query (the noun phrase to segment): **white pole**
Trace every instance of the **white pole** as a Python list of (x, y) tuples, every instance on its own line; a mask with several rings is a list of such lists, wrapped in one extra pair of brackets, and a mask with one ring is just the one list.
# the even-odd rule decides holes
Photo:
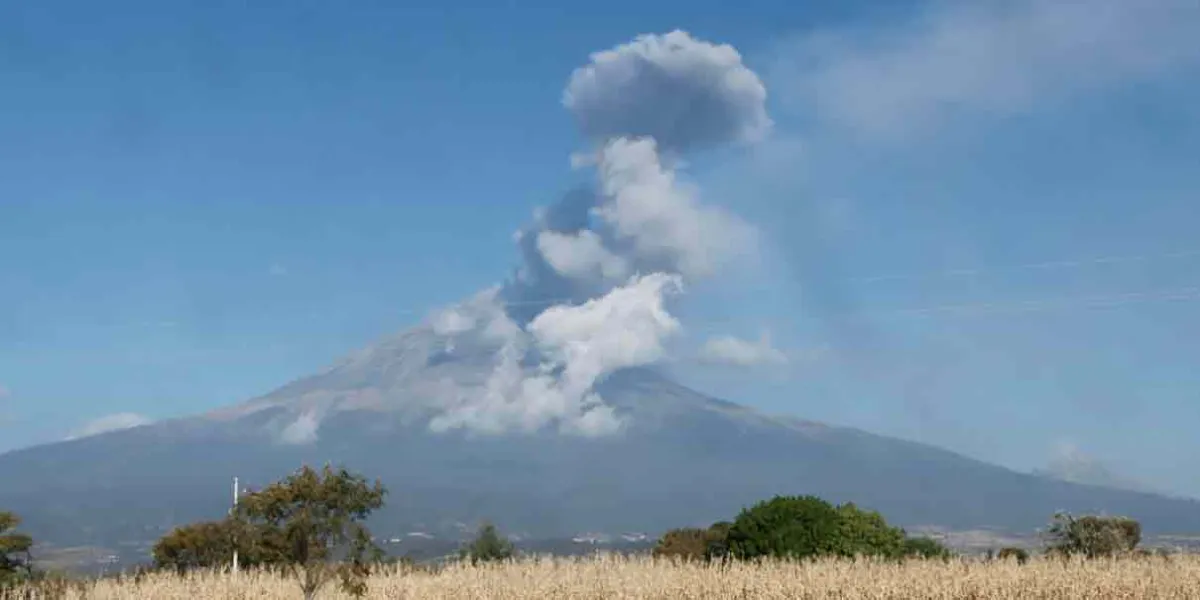
[[(236, 511), (238, 502), (239, 488), (238, 478), (235, 476), (233, 480), (233, 507), (231, 511), (231, 515), (236, 516)], [(236, 542), (236, 535), (235, 533), (232, 561), (232, 571), (235, 576), (238, 572), (238, 552)]]

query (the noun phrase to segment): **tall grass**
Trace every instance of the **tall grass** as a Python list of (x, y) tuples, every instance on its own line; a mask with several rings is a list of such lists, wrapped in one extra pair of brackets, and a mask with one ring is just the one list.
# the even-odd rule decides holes
[[(656, 599), (736, 600), (751, 599), (879, 599), (911, 600), (974, 599), (1163, 599), (1194, 600), (1200, 597), (1200, 555), (1083, 561), (1075, 560), (1034, 559), (1022, 566), (1013, 561), (951, 560), (910, 561), (902, 564), (868, 561), (829, 560), (807, 563), (734, 564), (725, 567), (638, 558), (542, 559), (478, 566), (456, 565), (433, 571), (391, 570), (371, 576), (368, 599), (543, 599), (547, 600)], [(301, 597), (295, 582), (276, 575), (261, 573), (210, 573), (186, 576), (154, 575), (134, 579), (100, 581), (67, 592), (64, 598), (71, 600), (237, 600), (289, 600)], [(319, 597), (329, 600), (349, 598), (330, 585)]]

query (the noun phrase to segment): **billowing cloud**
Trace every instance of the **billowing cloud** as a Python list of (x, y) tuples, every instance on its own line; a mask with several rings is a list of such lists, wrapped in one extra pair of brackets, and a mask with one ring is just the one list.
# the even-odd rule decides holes
[(154, 421), (148, 417), (134, 413), (119, 413), (101, 417), (87, 423), (70, 434), (66, 439), (73, 440), (102, 434), (110, 432), (124, 430), (149, 424)]
[(558, 202), (535, 212), (533, 223), (516, 235), (522, 263), (502, 287), (431, 317), (432, 332), (447, 338), (446, 349), (479, 349), (474, 336), (483, 329), (491, 329), (492, 368), (482, 385), (467, 386), (445, 381), (430, 426), (435, 430), (465, 429), (480, 432), (533, 431), (550, 425), (567, 434), (598, 435), (620, 430), (621, 420), (594, 390), (597, 382), (616, 370), (656, 363), (666, 356), (666, 341), (683, 327), (666, 309), (666, 298), (682, 291), (684, 283), (713, 275), (733, 260), (756, 252), (757, 231), (729, 211), (700, 202), (698, 190), (682, 182), (676, 173), (686, 150), (713, 145), (755, 141), (766, 135), (772, 126), (765, 110), (765, 88), (733, 48), (696, 40), (681, 30), (660, 36), (649, 35), (593, 56), (590, 63), (574, 72), (562, 99), (593, 148), (570, 157), (573, 168), (592, 168), (596, 178), (593, 188), (575, 188)]
[[(564, 274), (553, 266), (543, 252), (545, 243), (539, 244), (539, 239), (543, 233), (573, 236), (587, 230), (590, 224), (591, 210), (599, 200), (593, 190), (575, 189), (565, 195), (555, 204), (535, 210), (533, 223), (517, 235), (517, 243), (520, 251), (521, 265), (502, 289), (504, 300), (510, 307), (510, 313), (518, 322), (526, 323), (547, 306), (548, 298), (557, 302), (583, 301), (603, 290), (593, 282), (573, 276), (579, 273)], [(562, 267), (562, 257), (556, 258)]]
[(614, 254), (606, 248), (600, 235), (591, 230), (583, 230), (575, 233), (561, 233), (553, 231), (542, 231), (537, 234), (536, 243), (540, 254), (555, 271), (564, 277), (574, 279), (611, 281), (623, 279), (629, 275), (630, 266), (627, 260)]
[(429, 319), (430, 327), (436, 335), (450, 337), (471, 332), (480, 334), (484, 341), (504, 342), (510, 339), (519, 332), (519, 327), (508, 316), (501, 297), (499, 287), (493, 287), (481, 291), (465, 302), (438, 311)]
[[(619, 369), (653, 363), (664, 356), (664, 341), (682, 327), (665, 309), (665, 298), (682, 290), (679, 276), (654, 274), (635, 278), (599, 298), (575, 306), (555, 306), (539, 314), (521, 333), (514, 335), (500, 351), (497, 364), (482, 389), (463, 390), (444, 411), (433, 419), (430, 427), (437, 431), (461, 428), (482, 432), (533, 431), (555, 423), (560, 432), (592, 436), (611, 433), (619, 429), (622, 421), (593, 389), (597, 380)], [(536, 356), (540, 362), (534, 370), (524, 367), (528, 356)]]
[(747, 340), (729, 335), (717, 336), (708, 339), (700, 349), (699, 356), (703, 362), (741, 367), (777, 366), (786, 365), (789, 361), (788, 355), (773, 346), (768, 335), (764, 334), (757, 340)]
[(318, 438), (317, 432), (320, 426), (320, 419), (316, 411), (307, 411), (301, 414), (281, 431), (278, 438), (281, 443), (293, 445), (300, 445), (314, 443)]
[(681, 274), (690, 279), (708, 276), (736, 255), (751, 253), (757, 240), (754, 229), (734, 215), (718, 207), (699, 204), (695, 190), (680, 184), (672, 170), (664, 168), (659, 159), (655, 140), (618, 138), (606, 144), (601, 152), (598, 166), (601, 190), (606, 200), (593, 212), (611, 228), (616, 244), (624, 245), (642, 270), (662, 270)]
[(606, 295), (578, 306), (554, 306), (541, 314), (527, 327), (538, 347), (554, 364), (564, 366), (564, 378), (589, 385), (600, 377), (621, 368), (636, 366), (658, 361), (664, 353), (663, 340), (681, 329), (680, 323), (666, 311), (665, 297), (683, 291), (679, 276), (657, 273), (633, 278), (627, 285), (615, 289)]
[(920, 130), (948, 116), (967, 113), (1006, 115), (1025, 111), (1039, 101), (1052, 101), (1102, 86), (1146, 80), (1170, 69), (1200, 65), (1200, 44), (1196, 44), (1196, 31), (1200, 30), (1200, 5), (1192, 0), (1131, 1), (1123, 0), (1056, 1), (1016, 0), (1011, 2), (935, 3), (927, 11), (903, 23), (808, 35), (782, 52), (771, 82), (784, 86), (785, 95), (810, 116), (874, 136), (896, 136)]
[(652, 137), (666, 150), (677, 152), (704, 146), (762, 139), (771, 129), (772, 123), (765, 110), (766, 90), (758, 76), (743, 64), (741, 55), (732, 46), (714, 44), (693, 38), (688, 33), (676, 30), (664, 35), (643, 35), (628, 43), (592, 54), (590, 63), (574, 71), (563, 94), (563, 103), (572, 114), (584, 135), (599, 141), (621, 136)]

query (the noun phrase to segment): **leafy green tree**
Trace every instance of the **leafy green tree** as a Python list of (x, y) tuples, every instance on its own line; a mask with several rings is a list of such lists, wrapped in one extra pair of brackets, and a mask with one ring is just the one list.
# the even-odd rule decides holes
[(153, 547), (151, 553), (156, 568), (170, 568), (182, 572), (195, 569), (211, 569), (230, 562), (234, 545), (232, 531), (228, 521), (211, 521), (192, 524), (176, 527), (157, 541)]
[(804, 558), (822, 556), (879, 556), (898, 558), (905, 554), (905, 533), (902, 529), (890, 526), (878, 512), (862, 509), (851, 503), (835, 506), (815, 496), (777, 496), (742, 511), (728, 529), (727, 546), (731, 556), (740, 559), (751, 559), (767, 556), (781, 558)]
[(667, 531), (660, 537), (652, 551), (652, 555), (656, 557), (685, 560), (697, 560), (705, 557), (708, 549), (709, 534), (708, 530), (700, 528), (678, 528)]
[(652, 551), (653, 556), (687, 561), (696, 560), (724, 560), (728, 555), (728, 535), (732, 522), (718, 522), (707, 528), (680, 528), (667, 531), (660, 537)]
[(730, 557), (728, 539), (733, 523), (726, 521), (721, 521), (711, 525), (707, 531), (707, 535), (705, 557), (708, 560), (718, 560), (723, 562)]
[(157, 541), (152, 550), (152, 557), (156, 568), (173, 569), (181, 573), (195, 569), (216, 569), (230, 564), (233, 551), (236, 547), (241, 565), (250, 568), (270, 565), (284, 560), (286, 554), (281, 547), (269, 547), (269, 539), (264, 539), (259, 529), (242, 520), (228, 519), (196, 523), (175, 528)]
[(473, 564), (508, 560), (514, 557), (516, 552), (513, 543), (507, 538), (500, 535), (494, 524), (485, 521), (480, 527), (474, 540), (460, 551), (460, 557), (468, 560)]
[(378, 480), (372, 485), (362, 476), (326, 465), (321, 472), (306, 466), (284, 479), (242, 498), (233, 519), (240, 526), (252, 531), (252, 553), (266, 563), (281, 565), (298, 578), (306, 600), (311, 600), (324, 585), (336, 577), (347, 593), (360, 596), (366, 593), (365, 577), (371, 564), (380, 560), (384, 552), (373, 542), (370, 532), (363, 523), (372, 512), (382, 506), (386, 491)]
[(19, 516), (9, 512), (0, 512), (0, 587), (26, 580), (33, 575), (31, 552), (33, 541), (30, 536), (15, 532), (16, 527), (21, 523)]
[(1117, 517), (1090, 515), (1075, 517), (1067, 513), (1056, 513), (1053, 517), (1051, 523), (1046, 532), (1047, 552), (1059, 556), (1080, 555), (1092, 558), (1125, 554), (1133, 551), (1141, 541), (1141, 526), (1137, 521), (1126, 517)]
[(792, 558), (804, 558), (835, 553), (841, 519), (836, 508), (827, 502), (814, 496), (799, 496), (793, 497), (778, 496), (741, 511), (729, 529), (728, 542), (730, 554), (737, 559), (753, 559), (763, 557)]
[(839, 524), (836, 538), (833, 543), (833, 553), (844, 557), (863, 556), (874, 556), (897, 557), (904, 555), (905, 545), (905, 532), (901, 529), (890, 526), (879, 512), (861, 509), (852, 503), (847, 503), (836, 507)]

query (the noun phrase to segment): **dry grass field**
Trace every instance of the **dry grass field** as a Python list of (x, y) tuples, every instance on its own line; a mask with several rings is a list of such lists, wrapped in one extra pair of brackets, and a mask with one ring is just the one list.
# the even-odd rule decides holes
[[(638, 559), (604, 558), (568, 560), (548, 559), (480, 567), (454, 566), (435, 572), (383, 573), (371, 578), (369, 599), (543, 599), (547, 600), (624, 599), (890, 599), (903, 600), (942, 599), (1163, 599), (1194, 600), (1200, 597), (1200, 556), (1176, 556), (1168, 559), (1156, 558), (1062, 562), (1037, 558), (1022, 566), (1014, 562), (958, 560), (947, 563), (936, 561), (912, 561), (902, 565), (873, 562), (832, 561), (804, 564), (771, 563), (735, 565), (725, 568)], [(210, 574), (187, 577), (149, 576), (139, 581), (105, 581), (91, 585), (86, 591), (74, 591), (66, 598), (96, 600), (231, 600), (235, 599), (288, 600), (302, 597), (295, 582), (268, 575), (242, 573), (235, 577), (228, 574)], [(317, 596), (324, 599), (348, 598), (331, 585)]]

